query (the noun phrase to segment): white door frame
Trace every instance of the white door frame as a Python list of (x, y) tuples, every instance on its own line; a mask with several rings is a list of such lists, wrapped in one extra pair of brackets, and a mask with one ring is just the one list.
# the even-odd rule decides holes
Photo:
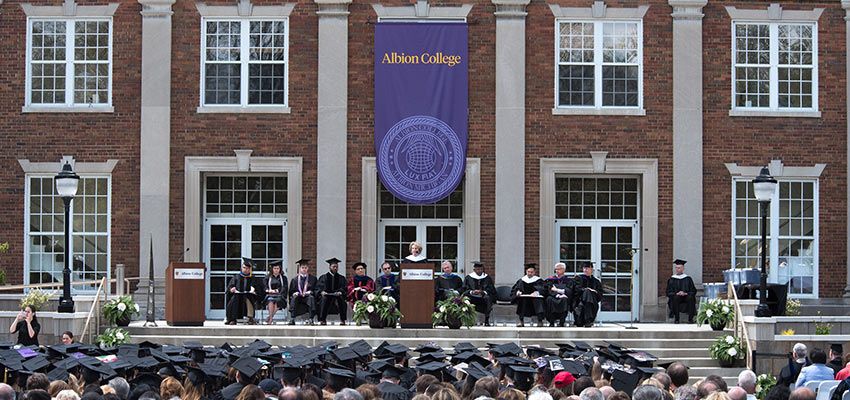
[[(563, 219), (557, 221), (555, 225), (555, 254), (559, 254), (560, 238), (560, 227), (591, 227), (591, 261), (595, 265), (594, 276), (602, 281), (601, 260), (601, 232), (603, 227), (632, 227), (632, 248), (640, 248), (639, 238), (640, 228), (638, 221), (630, 220), (571, 220)], [(598, 320), (603, 321), (635, 321), (639, 318), (640, 292), (640, 283), (639, 279), (640, 265), (639, 252), (635, 252), (632, 256), (631, 297), (631, 309), (630, 313), (622, 312), (609, 312), (599, 311)]]
[[(287, 265), (287, 232), (286, 227), (288, 222), (286, 218), (249, 218), (227, 217), (212, 217), (204, 219), (203, 244), (203, 259), (206, 266), (205, 283), (205, 314), (208, 319), (220, 319), (224, 318), (224, 310), (212, 310), (210, 302), (210, 230), (212, 225), (240, 225), (242, 230), (241, 251), (240, 257), (252, 258), (251, 243), (251, 227), (256, 225), (269, 226), (280, 226), (284, 227), (282, 248), (283, 256), (283, 265)], [(257, 273), (263, 275), (265, 271)]]
[[(380, 219), (378, 226), (378, 240), (377, 253), (380, 264), (386, 259), (385, 250), (385, 230), (386, 226), (415, 226), (417, 230), (416, 240), (423, 245), (422, 256), (428, 257), (427, 250), (428, 244), (426, 240), (426, 230), (427, 226), (458, 226), (458, 264), (456, 273), (460, 273), (465, 270), (463, 263), (465, 263), (464, 252), (465, 241), (464, 238), (464, 226), (462, 221), (454, 219), (445, 220), (429, 219)], [(380, 273), (379, 269), (380, 265), (376, 265), (374, 269), (376, 275)], [(429, 260), (435, 262), (439, 262), (443, 260)]]

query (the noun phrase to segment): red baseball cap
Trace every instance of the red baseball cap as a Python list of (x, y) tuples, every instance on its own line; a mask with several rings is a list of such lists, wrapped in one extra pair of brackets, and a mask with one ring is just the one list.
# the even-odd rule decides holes
[(570, 372), (564, 371), (560, 371), (555, 377), (553, 381), (554, 387), (559, 388), (563, 388), (573, 383), (576, 379)]

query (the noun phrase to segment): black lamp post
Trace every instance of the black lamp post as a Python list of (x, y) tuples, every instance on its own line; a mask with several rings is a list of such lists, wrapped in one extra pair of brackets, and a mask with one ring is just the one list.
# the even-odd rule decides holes
[(65, 237), (64, 256), (63, 283), (63, 293), (58, 306), (58, 312), (63, 313), (74, 313), (74, 302), (71, 296), (70, 284), (71, 276), (70, 263), (69, 256), (71, 244), (70, 219), (71, 202), (75, 196), (77, 191), (80, 178), (74, 171), (70, 163), (66, 161), (58, 175), (55, 178), (56, 187), (58, 195), (63, 199), (65, 215), (64, 233)]
[(763, 167), (759, 175), (753, 180), (754, 192), (756, 198), (760, 205), (760, 209), (762, 222), (761, 227), (761, 268), (759, 298), (759, 304), (755, 312), (756, 317), (770, 317), (771, 313), (769, 308), (766, 303), (767, 287), (766, 255), (767, 248), (766, 244), (767, 218), (768, 208), (776, 191), (777, 181), (771, 176), (768, 167)]

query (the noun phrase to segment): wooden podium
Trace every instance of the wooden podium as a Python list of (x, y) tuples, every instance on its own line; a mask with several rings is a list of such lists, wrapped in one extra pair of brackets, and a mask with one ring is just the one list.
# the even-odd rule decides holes
[(203, 326), (206, 319), (205, 312), (205, 287), (206, 267), (205, 263), (183, 263), (171, 262), (166, 270), (166, 288), (165, 313), (167, 324), (171, 326)]
[(400, 302), (402, 315), (401, 328), (432, 328), (432, 315), (434, 307), (434, 263), (402, 263), (400, 267)]

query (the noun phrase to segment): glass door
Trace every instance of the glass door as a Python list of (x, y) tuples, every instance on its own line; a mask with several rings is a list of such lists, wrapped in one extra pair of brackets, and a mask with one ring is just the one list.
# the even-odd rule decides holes
[[(456, 264), (456, 273), (464, 273), (462, 240), (463, 236), (462, 223), (450, 221), (383, 221), (379, 227), (379, 247), (378, 262), (389, 261), (402, 262), (405, 257), (409, 255), (409, 244), (413, 241), (419, 241), (423, 247), (423, 255), (431, 262), (436, 263), (435, 269), (439, 272), (439, 265), (442, 260), (450, 260)], [(380, 265), (376, 265), (373, 269), (376, 277), (380, 272)]]

